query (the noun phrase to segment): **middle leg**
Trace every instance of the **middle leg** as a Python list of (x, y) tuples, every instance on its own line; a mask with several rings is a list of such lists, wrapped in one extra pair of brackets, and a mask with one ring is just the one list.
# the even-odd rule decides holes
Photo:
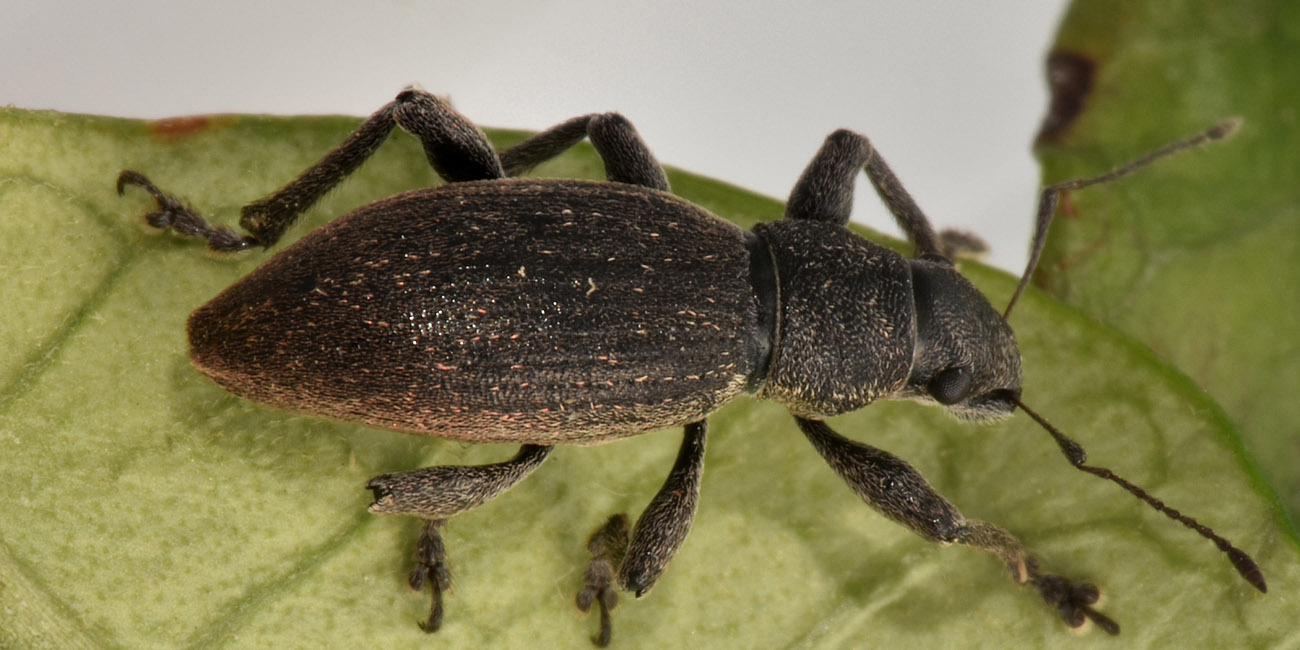
[(614, 182), (626, 183), (667, 191), (669, 186), (665, 172), (630, 122), (618, 113), (589, 114), (573, 118), (535, 135), (499, 155), (506, 175), (517, 176), (573, 147), (585, 137), (590, 139), (605, 165), (607, 179)]
[(617, 514), (591, 536), (588, 546), (593, 556), (584, 584), (577, 597), (577, 606), (586, 613), (593, 603), (598, 604), (600, 612), (600, 630), (594, 642), (602, 648), (609, 643), (612, 633), (609, 612), (617, 605), (616, 581), (618, 589), (633, 591), (638, 598), (646, 595), (657, 582), (689, 533), (698, 501), (706, 438), (706, 423), (702, 420), (687, 425), (677, 459), (666, 481), (637, 521), (628, 540), (626, 515)]

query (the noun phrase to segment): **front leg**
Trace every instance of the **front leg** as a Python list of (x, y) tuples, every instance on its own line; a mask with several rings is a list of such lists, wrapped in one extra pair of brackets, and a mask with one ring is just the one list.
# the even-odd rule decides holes
[(795, 185), (787, 202), (785, 219), (822, 221), (842, 225), (848, 224), (852, 208), (855, 179), (859, 169), (864, 170), (879, 196), (916, 249), (918, 257), (931, 256), (946, 259), (941, 241), (927, 218), (866, 136), (841, 129), (828, 136)]
[(1076, 583), (1060, 576), (1041, 574), (1035, 560), (1016, 537), (1002, 528), (986, 522), (965, 519), (955, 507), (935, 491), (915, 469), (891, 453), (841, 437), (822, 421), (796, 418), (801, 429), (826, 461), (846, 482), (854, 492), (876, 510), (927, 539), (940, 544), (959, 543), (991, 553), (1002, 561), (1018, 584), (1031, 584), (1068, 625), (1078, 628), (1088, 618), (1110, 634), (1117, 634), (1120, 628), (1114, 621), (1092, 608), (1099, 598), (1097, 587), (1087, 583)]

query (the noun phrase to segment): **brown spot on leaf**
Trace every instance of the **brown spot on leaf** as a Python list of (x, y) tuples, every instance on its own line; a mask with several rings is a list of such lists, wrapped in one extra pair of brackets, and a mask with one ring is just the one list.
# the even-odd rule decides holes
[(1065, 219), (1073, 220), (1078, 218), (1079, 214), (1078, 208), (1071, 198), (1071, 194), (1067, 191), (1061, 193), (1059, 208), (1061, 216)]
[(220, 116), (200, 115), (166, 118), (152, 121), (148, 123), (148, 131), (151, 136), (168, 143), (179, 141), (216, 127), (224, 126), (229, 120)]
[(1091, 58), (1079, 53), (1063, 51), (1053, 51), (1048, 57), (1046, 70), (1051, 99), (1048, 111), (1043, 120), (1036, 140), (1038, 144), (1059, 140), (1082, 113), (1088, 96), (1093, 88), (1096, 63)]

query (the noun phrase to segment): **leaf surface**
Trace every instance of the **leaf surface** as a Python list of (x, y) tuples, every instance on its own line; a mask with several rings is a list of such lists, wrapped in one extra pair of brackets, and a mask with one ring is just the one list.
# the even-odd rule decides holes
[[(4, 109), (0, 116), (0, 303), (6, 306), (0, 339), (0, 542), (0, 648), (585, 647), (596, 625), (572, 606), (586, 562), (585, 537), (613, 511), (640, 512), (669, 471), (681, 435), (664, 431), (594, 448), (562, 448), (515, 491), (450, 523), (445, 531), (455, 581), (444, 629), (431, 639), (417, 629), (429, 601), (404, 587), (419, 522), (368, 515), (365, 481), (373, 475), (433, 464), (494, 462), (514, 449), (443, 442), (283, 413), (235, 398), (200, 376), (187, 362), (184, 323), (189, 312), (267, 258), (262, 251), (234, 257), (206, 256), (195, 242), (149, 233), (139, 218), (151, 205), (141, 191), (117, 197), (112, 183), (121, 168), (139, 169), (219, 222), (234, 224), (240, 205), (274, 190), (338, 142), (358, 123), (355, 119), (222, 116), (159, 123)], [(1261, 597), (1240, 579), (1212, 546), (1107, 484), (1070, 470), (1049, 438), (1022, 415), (984, 428), (955, 421), (935, 408), (909, 403), (883, 403), (831, 421), (839, 431), (907, 458), (970, 517), (992, 520), (1020, 535), (1050, 571), (1095, 581), (1106, 590), (1105, 610), (1124, 626), (1124, 647), (1298, 647), (1293, 617), (1300, 580), (1296, 537), (1280, 521), (1269, 490), (1252, 472), (1222, 411), (1185, 377), (1133, 341), (1035, 292), (1012, 317), (1024, 352), (1026, 400), (1084, 443), (1094, 463), (1111, 467), (1227, 535), (1261, 561), (1273, 592)], [(994, 559), (968, 549), (934, 547), (869, 510), (830, 472), (779, 406), (741, 398), (713, 418), (701, 503), (692, 534), (653, 594), (639, 601), (625, 595), (614, 619), (618, 647), (974, 648), (1116, 647), (1097, 629), (1075, 640), (1030, 591), (1016, 587)], [(290, 232), (289, 240), (370, 200), (434, 182), (416, 142), (400, 134)], [(681, 195), (746, 224), (780, 217), (780, 204), (698, 177), (674, 172), (671, 182)], [(600, 163), (584, 146), (538, 174), (600, 177)], [(971, 264), (967, 270), (998, 305), (1009, 295), (1013, 279)], [(522, 136), (495, 132), (499, 147)]]
[(1300, 55), (1300, 5), (1282, 0), (1253, 0), (1229, 5), (1206, 0), (1151, 3), (1102, 1), (1075, 3), (1053, 47), (1075, 77), (1087, 74), (1090, 88), (1074, 98), (1080, 112), (1058, 133), (1039, 145), (1047, 180), (1093, 174), (1228, 117), (1240, 117), (1244, 124), (1231, 140), (1179, 156), (1126, 180), (1073, 193), (1063, 219), (1058, 217), (1036, 281), (1064, 301), (1139, 339), (1195, 379), (1228, 412), (1265, 476), (1277, 489), (1294, 522), (1300, 511), (1300, 337), (1300, 139), (1296, 113), (1300, 98), (1293, 63)]

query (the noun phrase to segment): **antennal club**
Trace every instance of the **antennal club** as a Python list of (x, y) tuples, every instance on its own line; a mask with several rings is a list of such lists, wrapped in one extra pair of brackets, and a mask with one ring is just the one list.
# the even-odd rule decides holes
[(1238, 117), (1220, 122), (1195, 135), (1164, 146), (1126, 164), (1094, 177), (1074, 179), (1050, 185), (1042, 189), (1040, 196), (1030, 258), (1017, 286), (1003, 314), (1004, 321), (1008, 317), (1026, 287), (1033, 272), (1036, 268), (1046, 241), (1046, 236), (1057, 207), (1061, 193), (1115, 180), (1133, 173), (1163, 158), (1208, 142), (1225, 139), (1239, 128), (1241, 121)]
[(1244, 579), (1261, 592), (1267, 593), (1266, 582), (1258, 565), (1248, 554), (1234, 546), (1227, 540), (1196, 520), (1169, 506), (1140, 487), (1115, 474), (1110, 469), (1086, 465), (1086, 453), (1080, 445), (1022, 402), (1018, 397), (1011, 397), (1014, 403), (1053, 436), (1065, 456), (1077, 469), (1114, 482), (1158, 511), (1192, 529), (1213, 542), (1228, 558), (1234, 567)]

